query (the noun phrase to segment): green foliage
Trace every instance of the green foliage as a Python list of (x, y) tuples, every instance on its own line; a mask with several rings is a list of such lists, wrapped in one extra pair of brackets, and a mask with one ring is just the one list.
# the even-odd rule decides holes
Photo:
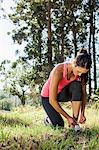
[[(13, 14), (9, 15), (10, 18), (17, 27), (17, 29), (13, 30), (13, 34), (12, 36), (14, 41), (19, 43), (20, 44), (24, 41), (28, 42), (24, 50), (25, 54), (25, 59), (35, 59), (35, 62), (43, 62), (43, 58), (45, 63), (46, 62), (46, 58), (48, 54), (48, 37), (47, 33), (48, 9), (48, 1), (39, 1), (39, 4), (35, 1), (25, 1), (19, 0)], [(70, 35), (71, 30), (74, 34), (74, 28), (77, 35), (77, 39), (78, 45), (79, 48), (79, 45), (78, 36), (82, 45), (86, 39), (86, 32), (84, 29), (85, 25), (83, 24), (86, 13), (86, 10), (84, 13), (83, 6), (83, 0), (81, 1), (75, 1), (73, 4), (71, 0), (68, 4), (68, 1), (57, 1), (57, 0), (51, 2), (52, 12), (51, 18), (52, 24), (52, 44), (53, 62), (58, 63), (56, 62), (60, 62), (61, 56), (60, 50), (62, 34), (64, 34), (64, 57), (66, 57), (67, 53), (67, 52), (70, 48), (70, 52), (68, 52), (70, 55), (73, 47), (73, 37), (74, 36)], [(58, 56), (60, 59), (56, 59)], [(75, 20), (75, 23), (72, 22)], [(79, 9), (79, 13), (77, 13), (78, 11)], [(64, 33), (61, 32), (63, 31)]]
[(97, 89), (95, 93), (95, 94), (92, 95), (90, 99), (90, 101), (94, 102), (94, 106), (97, 108), (99, 108), (99, 89)]
[[(1, 73), (1, 76), (3, 76), (2, 82), (4, 82), (4, 90), (5, 92), (10, 94), (11, 95), (16, 96), (20, 99), (22, 104), (25, 105), (26, 101), (33, 99), (33, 103), (37, 104), (38, 102), (39, 104), (39, 97), (37, 95), (39, 94), (43, 84), (44, 83), (46, 79), (45, 78), (45, 72), (47, 77), (47, 75), (46, 66), (45, 66), (41, 68), (41, 65), (39, 64), (35, 64), (37, 65), (33, 66), (25, 62), (21, 59), (14, 62), (11, 64), (9, 64), (9, 69), (8, 71), (6, 65), (3, 65), (5, 69), (4, 74), (2, 75)], [(38, 69), (42, 71), (38, 72)]]
[(96, 93), (99, 97), (99, 87), (96, 91)]
[(0, 100), (0, 110), (5, 110), (10, 111), (12, 108), (12, 104), (10, 100), (11, 99), (4, 98), (6, 99)]
[[(86, 2), (82, 0), (74, 1), (72, 4), (72, 1), (64, 0), (60, 1), (56, 0), (55, 1), (51, 1), (51, 32), (52, 58), (53, 64), (55, 64), (59, 62), (62, 62), (64, 58), (65, 59), (67, 55), (71, 56), (75, 48), (75, 54), (76, 54), (79, 48), (84, 46), (89, 36), (89, 27), (90, 23), (89, 19), (91, 11), (90, 8), (90, 3), (86, 3)], [(24, 49), (24, 53), (23, 60), (29, 63), (30, 59), (32, 62), (32, 64), (35, 69), (36, 73), (38, 70), (38, 74), (42, 71), (42, 66), (46, 66), (48, 68), (48, 55), (49, 57), (48, 50), (48, 9), (49, 5), (48, 1), (33, 1), (19, 0), (16, 7), (13, 12), (15, 13), (9, 15), (10, 18), (16, 26), (16, 29), (12, 31), (12, 37), (14, 41), (20, 44), (23, 42), (27, 43)], [(44, 72), (44, 78), (46, 79), (47, 77)], [(64, 45), (63, 50), (62, 48), (62, 44)], [(37, 67), (40, 65), (41, 67)], [(47, 69), (49, 73), (49, 69)]]
[(5, 99), (3, 98), (7, 98), (7, 97), (5, 93), (1, 93), (3, 94), (0, 94), (0, 100)]
[(17, 61), (12, 64), (12, 69), (10, 65), (9, 64), (9, 69), (8, 71), (6, 65), (4, 65), (5, 69), (5, 74), (3, 74), (3, 77), (2, 82), (5, 82), (6, 83), (4, 87), (4, 90), (8, 92), (6, 93), (9, 93), (15, 96), (18, 96), (24, 106), (25, 102), (25, 101), (27, 97), (26, 92), (29, 81), (27, 79), (25, 75), (26, 67), (24, 63), (23, 65), (21, 61), (18, 66), (18, 62)]
[[(12, 66), (7, 71), (5, 65), (7, 65), (11, 62), (5, 61), (1, 63), (0, 69), (1, 73), (4, 77), (2, 81), (6, 83), (4, 89), (13, 95), (18, 96), (24, 106), (26, 101), (26, 100), (30, 99), (33, 94), (33, 92), (37, 94), (40, 93), (42, 86), (46, 80), (49, 74), (48, 75), (49, 70), (48, 65), (49, 67), (48, 58), (49, 57), (48, 50), (48, 29), (49, 31), (48, 24), (48, 13), (49, 1), (45, 0), (37, 0), (39, 1), (33, 0), (20, 0), (16, 2), (16, 6), (13, 10), (13, 14), (9, 14), (9, 17), (13, 23), (17, 27), (11, 31), (11, 35), (15, 43), (21, 44), (25, 43), (24, 51), (24, 55), (20, 57), (20, 48), (16, 52), (19, 56), (18, 60), (12, 63)], [(69, 0), (62, 0), (60, 1), (56, 0), (52, 0), (51, 3), (51, 36), (52, 54), (52, 58), (53, 68), (56, 63), (62, 62), (67, 56), (74, 55), (74, 49), (75, 51), (75, 55), (79, 48), (79, 47), (83, 47), (86, 43), (87, 39), (89, 38), (89, 34), (90, 18), (93, 8), (89, 1), (87, 4), (84, 0), (79, 0), (72, 2), (72, 0), (68, 1)], [(98, 2), (96, 2), (95, 9), (97, 11)], [(64, 45), (62, 50), (62, 44)], [(39, 88), (39, 93), (38, 91)]]

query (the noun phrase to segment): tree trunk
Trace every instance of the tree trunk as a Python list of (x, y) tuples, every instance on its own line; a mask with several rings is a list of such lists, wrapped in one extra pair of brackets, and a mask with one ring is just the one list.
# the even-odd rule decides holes
[(64, 59), (64, 25), (62, 25), (62, 29), (61, 38), (61, 60), (63, 63)]
[(48, 62), (49, 68), (48, 72), (50, 72), (52, 68), (52, 51), (51, 38), (51, 0), (49, 0), (48, 3)]
[(39, 41), (38, 45), (39, 55), (39, 63), (43, 62), (42, 61), (42, 58), (41, 53), (42, 53), (41, 49), (42, 45), (42, 36), (43, 26), (40, 21), (39, 19), (37, 20), (40, 28), (39, 27), (38, 34), (38, 43)]
[[(95, 91), (97, 88), (96, 71), (96, 57), (95, 42), (95, 16), (94, 12), (96, 1), (94, 0), (89, 0), (90, 12), (91, 13), (90, 20), (90, 31), (89, 46), (89, 51), (91, 54), (91, 42), (92, 41), (93, 55), (93, 64), (94, 76), (93, 74), (94, 82), (94, 91), (93, 91), (95, 94)], [(91, 68), (89, 71), (89, 96), (91, 96), (91, 91), (92, 93), (91, 86)], [(91, 40), (91, 36), (92, 36), (92, 40)]]
[(42, 30), (40, 28), (38, 32), (40, 33), (38, 33), (39, 35), (39, 63), (41, 63), (42, 58), (41, 54), (42, 50), (41, 52), (42, 42), (42, 38), (41, 40), (42, 36)]
[(74, 40), (74, 44), (75, 56), (77, 55), (77, 46), (76, 35), (75, 28), (73, 34)]
[(96, 56), (95, 43), (95, 15), (93, 11), (93, 27), (92, 32), (93, 30), (92, 34), (93, 40), (93, 59), (94, 73), (94, 94), (97, 88), (97, 84), (96, 75)]
[[(61, 37), (61, 62), (65, 61), (64, 60), (64, 19), (63, 10), (62, 12), (62, 26), (61, 30), (62, 28)], [(61, 5), (63, 5), (63, 1), (61, 1)]]
[[(91, 95), (92, 90), (91, 85), (91, 67), (89, 70), (89, 100)], [(89, 53), (91, 53), (91, 22), (90, 24), (90, 31), (89, 35), (90, 33), (89, 40)]]
[(76, 35), (77, 37), (76, 33), (77, 35), (76, 30), (76, 26), (75, 25), (76, 19), (72, 11), (73, 26), (72, 25), (73, 38), (74, 47), (75, 57), (77, 54), (77, 38)]
[(22, 91), (22, 94), (24, 94), (20, 97), (22, 105), (24, 106), (25, 104), (25, 99), (26, 101), (25, 95), (25, 91)]
[[(89, 38), (89, 52), (91, 55), (91, 47), (92, 39), (92, 35), (93, 21), (93, 11), (92, 4), (92, 0), (89, 0), (90, 16), (90, 31), (89, 35), (90, 33)], [(89, 99), (90, 99), (92, 92), (92, 83), (91, 80), (92, 82), (91, 76), (91, 72), (92, 72), (90, 67), (89, 72)]]

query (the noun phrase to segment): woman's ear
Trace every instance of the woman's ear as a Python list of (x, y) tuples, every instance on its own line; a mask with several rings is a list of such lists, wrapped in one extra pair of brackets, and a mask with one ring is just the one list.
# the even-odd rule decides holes
[(73, 68), (77, 66), (76, 64), (76, 60), (74, 59), (72, 63), (72, 66)]
[(73, 65), (76, 66), (76, 59), (73, 60)]
[(77, 54), (77, 56), (81, 53), (78, 51)]

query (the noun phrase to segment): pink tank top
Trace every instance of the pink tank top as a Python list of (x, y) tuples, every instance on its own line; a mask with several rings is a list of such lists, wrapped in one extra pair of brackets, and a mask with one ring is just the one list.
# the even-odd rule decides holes
[[(61, 81), (59, 83), (58, 88), (58, 92), (56, 93), (60, 93), (65, 86), (72, 82), (72, 81), (80, 79), (79, 78), (79, 76), (77, 76), (72, 80), (67, 80), (67, 63), (65, 62), (64, 64), (63, 77)], [(41, 92), (41, 96), (45, 97), (49, 97), (49, 91), (50, 83), (52, 76), (53, 70), (52, 70), (48, 79), (45, 84), (44, 84)]]

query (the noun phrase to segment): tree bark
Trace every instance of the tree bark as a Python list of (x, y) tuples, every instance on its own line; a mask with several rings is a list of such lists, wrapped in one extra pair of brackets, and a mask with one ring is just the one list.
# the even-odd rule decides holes
[[(90, 98), (92, 90), (91, 85), (91, 67), (89, 70), (89, 98)], [(89, 35), (90, 33), (89, 38), (89, 53), (91, 53), (91, 22), (90, 24), (90, 31)]]
[(62, 16), (62, 27), (61, 40), (61, 60), (63, 63), (64, 59), (64, 26), (63, 17), (63, 13)]
[(39, 36), (39, 63), (43, 62), (42, 61), (42, 55), (41, 57), (42, 49), (41, 51), (42, 43), (42, 38), (41, 40), (42, 34), (42, 30), (40, 28), (38, 32)]
[(94, 94), (97, 88), (97, 82), (96, 77), (97, 79), (96, 74), (96, 55), (95, 42), (95, 15), (93, 11), (93, 27), (92, 32), (93, 30), (92, 34), (93, 40), (93, 59), (94, 73)]
[[(61, 31), (62, 29), (61, 36), (61, 60), (63, 63), (64, 59), (64, 13), (62, 9), (62, 24)], [(64, 5), (64, 1), (62, 0), (61, 1), (61, 6), (63, 6)]]
[(76, 35), (77, 37), (76, 33), (77, 35), (76, 30), (76, 26), (75, 25), (76, 19), (73, 13), (72, 11), (73, 24), (72, 28), (73, 36), (74, 48), (75, 57), (77, 54), (77, 38)]
[(51, 38), (51, 0), (49, 0), (48, 3), (48, 60), (49, 70), (48, 71), (50, 72), (52, 68), (52, 51)]

